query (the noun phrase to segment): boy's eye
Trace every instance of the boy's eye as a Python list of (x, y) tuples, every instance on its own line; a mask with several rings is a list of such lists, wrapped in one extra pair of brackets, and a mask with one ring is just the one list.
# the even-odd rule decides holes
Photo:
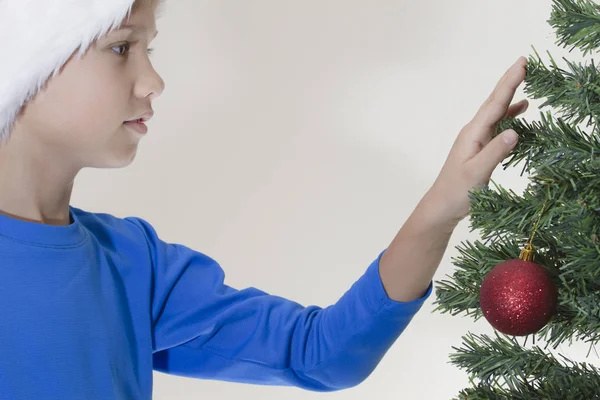
[[(123, 49), (123, 51), (121, 52), (117, 52), (118, 55), (123, 56), (130, 51), (131, 46), (129, 42), (116, 46), (115, 46), (110, 49)], [(150, 55), (151, 55), (154, 50), (153, 48), (149, 48), (148, 50), (147, 48), (147, 54)]]
[(130, 49), (130, 45), (129, 43), (125, 43), (120, 45), (112, 47), (111, 49), (123, 49), (123, 51), (122, 53), (118, 52), (116, 53), (121, 56), (122, 56), (126, 54)]

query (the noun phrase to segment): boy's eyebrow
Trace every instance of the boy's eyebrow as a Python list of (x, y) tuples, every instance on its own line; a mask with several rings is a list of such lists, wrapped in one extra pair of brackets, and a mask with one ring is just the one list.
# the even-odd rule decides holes
[[(131, 30), (135, 32), (143, 32), (143, 30), (138, 27), (134, 25), (128, 24), (122, 24), (124, 25), (120, 25), (117, 30), (123, 30), (127, 29)], [(158, 30), (156, 30), (153, 37), (154, 39), (158, 34)]]

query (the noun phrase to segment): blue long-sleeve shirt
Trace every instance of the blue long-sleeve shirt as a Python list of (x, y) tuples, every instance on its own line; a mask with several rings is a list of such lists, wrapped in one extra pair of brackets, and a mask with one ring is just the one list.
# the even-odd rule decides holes
[(422, 298), (408, 303), (395, 302), (386, 295), (379, 274), (379, 255), (356, 282), (335, 304), (325, 308), (307, 306), (252, 288), (237, 290), (224, 283), (224, 271), (215, 260), (186, 246), (162, 241), (148, 221), (136, 217), (118, 218), (108, 214), (91, 213), (71, 207), (71, 225), (53, 226), (14, 219), (0, 214), (0, 399), (20, 400), (31, 399), (143, 400), (152, 398), (152, 370), (189, 377), (270, 385), (289, 385), (316, 391), (333, 391), (357, 385), (370, 374), (432, 292), (431, 284)]

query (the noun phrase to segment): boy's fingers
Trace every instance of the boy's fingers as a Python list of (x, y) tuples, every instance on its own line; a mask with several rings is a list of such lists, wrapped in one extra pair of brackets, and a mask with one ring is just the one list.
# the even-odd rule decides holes
[(515, 146), (518, 140), (518, 135), (514, 130), (509, 129), (496, 136), (493, 140), (492, 140), (474, 157), (468, 162), (468, 167), (475, 171), (481, 181), (487, 182), (495, 169), (508, 155)]
[(523, 81), (525, 77), (525, 68), (527, 60), (525, 57), (520, 57), (505, 73), (498, 83), (489, 97), (482, 105), (473, 119), (473, 125), (478, 127), (477, 131), (484, 135), (489, 133), (488, 129), (492, 129), (506, 114), (509, 106), (518, 87)]
[(528, 108), (529, 103), (527, 99), (525, 99), (511, 105), (508, 109), (504, 118), (512, 118), (517, 116), (521, 114), (527, 110)]
[[(491, 139), (492, 134), (491, 133), (484, 137), (471, 132), (479, 128), (476, 126), (469, 126), (469, 131), (465, 130), (460, 132), (459, 139), (455, 145), (461, 144), (461, 150), (456, 150), (452, 149), (450, 153), (451, 155), (457, 153), (460, 158), (464, 160), (469, 159), (475, 156), (488, 144)], [(529, 103), (527, 99), (524, 99), (511, 105), (506, 112), (504, 118), (515, 117), (527, 110)], [(474, 148), (473, 144), (477, 145)]]

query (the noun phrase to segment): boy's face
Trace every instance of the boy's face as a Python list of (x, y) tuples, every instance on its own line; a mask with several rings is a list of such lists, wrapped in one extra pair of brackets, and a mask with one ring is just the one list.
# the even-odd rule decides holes
[(49, 81), (47, 87), (25, 106), (18, 120), (13, 133), (21, 136), (18, 140), (37, 154), (42, 154), (46, 157), (56, 157), (56, 162), (67, 163), (69, 168), (114, 168), (126, 166), (133, 161), (142, 135), (123, 123), (153, 110), (151, 102), (164, 91), (164, 82), (154, 69), (148, 57), (148, 46), (156, 32), (155, 7), (151, 5), (142, 5), (135, 8), (131, 16), (123, 25), (130, 25), (135, 28), (117, 30), (97, 40), (80, 60), (72, 57), (58, 75)]

